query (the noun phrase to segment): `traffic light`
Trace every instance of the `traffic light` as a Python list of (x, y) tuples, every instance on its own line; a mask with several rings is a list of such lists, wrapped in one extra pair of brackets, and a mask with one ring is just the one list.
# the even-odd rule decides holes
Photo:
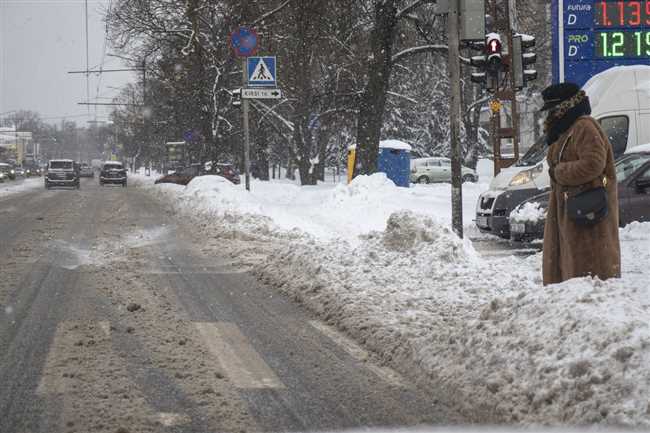
[(479, 50), (481, 54), (470, 57), (469, 64), (473, 67), (477, 68), (477, 72), (472, 72), (470, 79), (473, 82), (485, 86), (488, 92), (493, 92), (497, 90), (503, 65), (501, 40), (499, 35), (495, 33), (487, 34), (484, 41), (470, 43), (469, 47), (474, 50)]
[(469, 48), (473, 50), (477, 50), (481, 52), (481, 54), (469, 57), (469, 63), (472, 67), (477, 68), (477, 72), (471, 72), (470, 80), (474, 83), (482, 85), (486, 84), (486, 73), (485, 71), (487, 58), (485, 54), (485, 41), (480, 41), (478, 42), (473, 42), (469, 43)]
[(502, 46), (501, 38), (499, 34), (495, 33), (489, 33), (486, 37), (486, 52), (487, 70), (493, 74), (497, 74), (503, 69)]
[(535, 39), (533, 36), (524, 34), (515, 34), (513, 37), (512, 62), (512, 78), (515, 89), (521, 89), (525, 87), (528, 81), (536, 80), (537, 76), (537, 72), (532, 66), (536, 61), (536, 54), (531, 50), (535, 45)]

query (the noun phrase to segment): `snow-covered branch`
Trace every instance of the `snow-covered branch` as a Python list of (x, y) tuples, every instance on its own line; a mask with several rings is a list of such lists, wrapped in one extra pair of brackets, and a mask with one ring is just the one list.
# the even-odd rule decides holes
[(448, 45), (432, 44), (434, 45), (426, 45), (413, 47), (405, 49), (394, 55), (391, 60), (394, 63), (398, 62), (408, 57), (419, 54), (428, 52), (448, 53)]
[(275, 14), (279, 12), (287, 6), (292, 0), (286, 0), (276, 8), (264, 14), (251, 23), (251, 25), (255, 25), (258, 24), (263, 21)]

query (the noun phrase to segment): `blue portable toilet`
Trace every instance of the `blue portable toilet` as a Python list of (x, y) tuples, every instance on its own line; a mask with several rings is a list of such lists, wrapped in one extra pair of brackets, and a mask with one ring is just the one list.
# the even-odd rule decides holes
[(395, 185), (402, 187), (410, 187), (410, 152), (412, 149), (410, 145), (404, 142), (397, 140), (382, 140), (379, 146), (378, 171), (386, 173), (387, 177), (395, 183)]

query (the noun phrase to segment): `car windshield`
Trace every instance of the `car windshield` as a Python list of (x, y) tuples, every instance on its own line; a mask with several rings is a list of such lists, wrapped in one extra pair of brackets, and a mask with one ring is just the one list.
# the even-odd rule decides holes
[(123, 169), (123, 166), (120, 164), (105, 164), (104, 167), (105, 170), (119, 170)]
[(49, 165), (49, 168), (54, 170), (61, 169), (72, 169), (73, 167), (73, 162), (71, 161), (51, 161)]
[(546, 155), (548, 151), (548, 147), (546, 143), (546, 136), (541, 136), (516, 164), (519, 166), (534, 166), (538, 164)]
[(619, 160), (616, 164), (616, 174), (618, 182), (623, 182), (638, 169), (649, 161), (650, 161), (650, 153), (641, 153), (637, 154), (632, 154), (626, 155)]

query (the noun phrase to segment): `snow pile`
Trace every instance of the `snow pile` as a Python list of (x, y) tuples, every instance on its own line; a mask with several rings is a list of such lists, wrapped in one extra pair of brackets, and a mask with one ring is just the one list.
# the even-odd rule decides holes
[(546, 209), (540, 207), (540, 204), (536, 202), (527, 202), (512, 211), (510, 215), (510, 220), (518, 222), (529, 222), (534, 223), (545, 220), (546, 216)]
[[(131, 176), (132, 184), (143, 187), (156, 196), (171, 204), (176, 212), (205, 214), (214, 217), (228, 217), (241, 231), (256, 232), (263, 226), (268, 231), (302, 232), (324, 241), (342, 239), (352, 244), (359, 243), (359, 237), (372, 231), (383, 230), (390, 215), (401, 210), (411, 210), (446, 224), (450, 224), (451, 216), (450, 206), (451, 188), (449, 184), (417, 185), (411, 188), (399, 188), (383, 173), (377, 173), (370, 176), (359, 176), (348, 185), (342, 183), (300, 187), (294, 184), (285, 182), (264, 182), (253, 180), (250, 193), (246, 191), (243, 185), (234, 185), (221, 177), (213, 176), (204, 176), (196, 178), (186, 187), (170, 184), (153, 185), (153, 179), (138, 175)], [(463, 191), (464, 224), (467, 230), (473, 233), (477, 231), (473, 222), (476, 200), (487, 187), (486, 183), (477, 184), (465, 183)], [(252, 228), (245, 228), (243, 224), (252, 224)]]
[[(359, 178), (350, 185), (323, 185), (299, 188), (294, 185), (254, 182), (252, 194), (219, 179), (196, 179), (187, 188), (171, 185), (147, 187), (184, 215), (194, 216), (205, 236), (247, 241), (219, 243), (219, 252), (230, 247), (235, 258), (254, 249), (259, 259), (253, 271), (259, 278), (301, 302), (326, 321), (344, 331), (375, 353), (378, 362), (392, 366), (403, 374), (439, 390), (441, 396), (470, 419), (480, 422), (518, 422), (526, 424), (609, 424), (650, 427), (650, 378), (647, 367), (650, 355), (650, 298), (645, 292), (650, 273), (650, 223), (634, 223), (621, 230), (623, 278), (604, 282), (587, 277), (544, 288), (541, 283), (541, 255), (483, 258), (477, 254), (470, 241), (458, 239), (449, 227), (449, 184), (398, 189), (382, 174)], [(483, 186), (465, 184), (464, 207), (471, 219), (475, 198)]]
[(6, 181), (0, 184), (0, 197), (2, 197), (24, 192), (44, 187), (43, 186), (43, 180), (40, 178), (29, 178), (21, 181), (20, 180), (16, 181), (4, 180)]
[[(626, 278), (604, 282), (586, 277), (547, 288), (540, 285), (541, 254), (526, 258), (510, 257), (488, 261), (477, 256), (470, 243), (457, 239), (447, 226), (409, 212), (392, 214), (385, 231), (369, 234), (361, 245), (305, 243), (287, 245), (256, 270), (258, 276), (301, 302), (370, 348), (385, 363), (412, 377), (430, 382), (470, 419), (481, 422), (519, 422), (527, 424), (576, 424), (595, 423), (650, 427), (649, 377), (647, 367), (650, 355), (650, 299), (644, 291), (648, 271), (637, 274), (634, 265), (625, 265)], [(636, 263), (640, 249), (646, 249), (640, 260), (647, 264), (650, 259), (650, 223), (631, 228), (623, 237), (623, 263)], [(644, 242), (626, 241), (645, 232)]]
[(358, 176), (347, 185), (343, 184), (337, 184), (330, 198), (331, 202), (335, 204), (343, 204), (349, 202), (376, 202), (380, 201), (385, 197), (392, 194), (399, 194), (398, 187), (387, 177), (385, 173), (377, 173), (369, 176), (365, 175)]

